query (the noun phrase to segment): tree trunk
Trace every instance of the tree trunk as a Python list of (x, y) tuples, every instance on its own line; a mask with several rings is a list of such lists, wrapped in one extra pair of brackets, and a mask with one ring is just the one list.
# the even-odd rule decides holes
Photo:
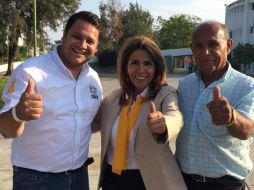
[(20, 31), (17, 30), (15, 35), (14, 33), (14, 35), (9, 37), (10, 41), (9, 42), (8, 60), (8, 64), (7, 73), (6, 71), (5, 76), (7, 76), (11, 75), (11, 74), (13, 70), (13, 61), (15, 57), (16, 52), (18, 45), (18, 39), (20, 35)]
[(5, 76), (7, 76), (11, 75), (11, 74), (13, 70), (13, 62), (17, 48), (17, 44), (13, 44), (9, 46), (8, 62), (7, 73), (6, 71)]

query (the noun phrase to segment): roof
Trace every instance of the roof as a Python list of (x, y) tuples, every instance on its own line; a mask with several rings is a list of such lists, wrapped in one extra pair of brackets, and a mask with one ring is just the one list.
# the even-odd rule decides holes
[(190, 48), (182, 48), (178, 49), (171, 49), (161, 50), (162, 55), (165, 56), (175, 56), (173, 57), (177, 56), (181, 56), (192, 55), (192, 52)]

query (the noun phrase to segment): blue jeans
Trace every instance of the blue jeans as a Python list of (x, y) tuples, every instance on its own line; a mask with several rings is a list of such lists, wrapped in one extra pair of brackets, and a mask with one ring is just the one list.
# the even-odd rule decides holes
[(38, 171), (14, 166), (13, 169), (13, 190), (89, 190), (88, 174), (87, 165), (86, 167), (85, 165), (80, 168), (73, 170), (65, 172), (56, 173), (42, 172)]

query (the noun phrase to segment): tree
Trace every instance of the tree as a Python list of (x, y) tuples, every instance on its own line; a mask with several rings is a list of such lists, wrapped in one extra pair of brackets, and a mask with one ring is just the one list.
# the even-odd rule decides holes
[[(13, 68), (12, 63), (15, 56), (18, 44), (18, 39), (22, 36), (28, 46), (32, 46), (31, 45), (34, 39), (30, 37), (33, 36), (33, 1), (22, 0), (16, 1), (18, 0), (2, 0), (1, 4), (4, 8), (3, 12), (4, 18), (6, 21), (6, 26), (5, 28), (8, 36), (9, 42), (8, 68), (6, 75), (10, 75)], [(56, 31), (57, 27), (64, 22), (66, 18), (70, 16), (78, 7), (80, 0), (74, 0), (70, 1), (66, 0), (56, 1), (48, 1), (42, 0), (37, 2), (37, 36), (41, 38), (45, 38), (45, 33), (44, 28), (47, 26), (52, 29)]]
[(123, 9), (121, 4), (119, 0), (108, 0), (106, 4), (102, 1), (100, 2), (99, 9), (101, 17), (101, 29), (100, 40), (99, 51), (101, 51), (105, 49), (114, 49), (119, 43), (119, 39), (121, 38), (122, 34), (122, 21)]
[(232, 63), (234, 68), (238, 69), (240, 68), (240, 64), (251, 64), (249, 63), (254, 62), (254, 53), (253, 55), (254, 49), (254, 45), (248, 44), (238, 44), (233, 50), (233, 56)]
[(123, 35), (121, 39), (121, 42), (130, 37), (136, 36), (137, 35), (141, 35), (152, 36), (153, 32), (153, 30), (152, 28), (154, 19), (153, 18), (149, 12), (142, 9), (142, 7), (136, 2), (135, 4), (131, 3), (129, 4), (129, 8), (125, 11), (124, 12), (122, 21), (123, 29)]
[(3, 2), (5, 0), (0, 0), (0, 27), (1, 25), (0, 30), (0, 56), (1, 62), (3, 62), (3, 58), (8, 57), (6, 56), (8, 51), (7, 48), (7, 29), (6, 31), (7, 25), (7, 20), (3, 18), (5, 18), (6, 17), (5, 12), (5, 8)]
[(159, 42), (161, 48), (164, 49), (184, 48), (189, 47), (189, 46), (191, 42), (191, 35), (193, 30), (197, 24), (201, 22), (200, 18), (196, 16), (193, 16), (181, 14), (179, 15), (175, 15), (171, 17), (167, 20), (160, 17), (159, 16), (157, 20), (158, 24), (156, 31), (156, 36)]
[(116, 58), (117, 52), (124, 40), (130, 37), (137, 35), (143, 35), (152, 36), (153, 33), (152, 28), (153, 23), (153, 19), (151, 15), (148, 11), (144, 11), (138, 3), (130, 3), (128, 9), (124, 11), (119, 1), (117, 0), (108, 0), (106, 3), (101, 2), (99, 7), (100, 11), (102, 28), (100, 39), (100, 42), (98, 55), (101, 65), (114, 65), (116, 62)]

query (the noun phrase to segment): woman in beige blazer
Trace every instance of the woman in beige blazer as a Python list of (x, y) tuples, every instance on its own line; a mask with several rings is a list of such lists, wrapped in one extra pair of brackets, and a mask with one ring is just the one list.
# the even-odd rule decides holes
[(154, 41), (147, 37), (132, 37), (124, 44), (119, 53), (117, 62), (118, 64), (118, 75), (121, 88), (114, 91), (103, 100), (100, 112), (97, 116), (100, 121), (102, 141), (101, 164), (101, 169), (99, 185), (104, 190), (185, 190), (186, 187), (174, 157), (169, 146), (169, 140), (177, 135), (183, 125), (182, 120), (182, 116), (178, 108), (176, 89), (166, 85), (166, 68), (163, 57), (160, 52), (160, 50)]

